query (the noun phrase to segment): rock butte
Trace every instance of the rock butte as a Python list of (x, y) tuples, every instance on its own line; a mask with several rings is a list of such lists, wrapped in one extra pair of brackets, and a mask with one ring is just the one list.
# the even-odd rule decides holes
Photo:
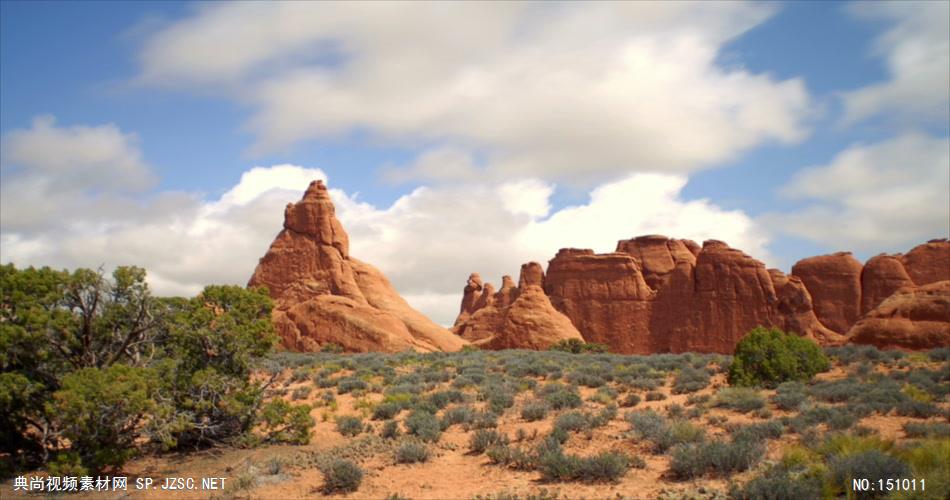
[[(925, 349), (950, 345), (950, 241), (931, 240), (902, 255), (878, 255), (863, 265), (847, 252), (803, 259), (794, 265), (789, 276), (715, 239), (699, 245), (692, 241), (650, 235), (619, 241), (615, 253), (597, 254), (588, 249), (563, 248), (549, 262), (546, 276), (538, 266), (532, 273), (541, 277), (541, 289), (552, 307), (567, 317), (585, 341), (606, 344), (612, 352), (635, 354), (693, 351), (731, 353), (739, 339), (755, 326), (774, 326), (803, 335), (827, 346), (851, 342), (887, 348)], [(502, 318), (506, 308), (498, 306), (498, 294), (485, 301), (485, 287), (477, 273), (470, 276), (453, 331), (487, 348), (538, 348), (539, 342), (528, 331), (514, 336)], [(536, 314), (554, 317), (538, 296)], [(553, 318), (541, 339), (556, 340)], [(560, 335), (569, 335), (571, 330), (559, 326)]]
[(255, 270), (247, 286), (266, 286), (275, 303), (272, 320), (285, 348), (300, 351), (318, 351), (324, 344), (335, 343), (349, 351), (363, 352), (370, 351), (396, 352), (410, 349), (422, 352), (459, 350), (468, 343), (409, 306), (397, 293), (383, 274), (375, 268), (350, 256), (348, 236), (335, 215), (335, 210), (323, 181), (313, 181), (299, 202), (287, 205), (284, 215), (284, 228), (277, 236)]

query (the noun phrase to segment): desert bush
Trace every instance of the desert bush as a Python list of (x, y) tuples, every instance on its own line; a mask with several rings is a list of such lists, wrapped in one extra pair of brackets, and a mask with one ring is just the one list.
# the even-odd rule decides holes
[(542, 420), (546, 417), (549, 410), (549, 406), (548, 403), (542, 400), (533, 400), (525, 403), (521, 410), (521, 418), (528, 422)]
[(488, 429), (479, 429), (471, 436), (469, 444), (469, 450), (471, 453), (480, 454), (484, 453), (490, 446), (497, 444), (508, 444), (508, 440), (506, 436), (494, 430)]
[(908, 422), (903, 425), (904, 432), (908, 438), (950, 438), (950, 424), (943, 422)]
[(467, 429), (484, 429), (497, 427), (497, 415), (489, 411), (476, 411), (472, 416), (471, 420), (467, 425)]
[(687, 397), (686, 402), (687, 405), (703, 405), (707, 403), (712, 399), (711, 395), (707, 394), (692, 394)]
[(807, 398), (804, 385), (799, 382), (786, 382), (779, 385), (776, 389), (776, 394), (772, 397), (771, 401), (775, 404), (777, 408), (784, 410), (797, 410)]
[(606, 345), (594, 343), (589, 343), (576, 339), (568, 339), (559, 342), (551, 346), (548, 350), (566, 352), (574, 354), (587, 353), (604, 353), (610, 351)]
[(474, 418), (475, 412), (470, 406), (464, 405), (455, 406), (445, 411), (440, 424), (442, 429), (447, 429), (449, 426), (457, 424), (466, 424), (471, 422)]
[(809, 394), (816, 399), (827, 402), (834, 403), (841, 403), (856, 400), (869, 388), (855, 380), (851, 379), (842, 379), (833, 381), (819, 382), (811, 386), (808, 390)]
[(822, 486), (820, 478), (803, 472), (794, 472), (782, 467), (772, 467), (753, 478), (741, 487), (733, 485), (728, 495), (735, 500), (793, 500), (817, 498), (822, 498)]
[(500, 388), (491, 392), (488, 398), (489, 408), (492, 412), (499, 415), (503, 414), (505, 410), (513, 406), (515, 401), (514, 395), (506, 390)]
[(566, 455), (559, 451), (545, 453), (539, 457), (538, 466), (543, 479), (550, 481), (617, 482), (626, 472), (630, 467), (630, 462), (627, 456), (621, 453), (607, 451), (588, 457), (580, 457), (573, 455)]
[(400, 434), (398, 422), (394, 420), (389, 420), (384, 423), (381, 429), (380, 436), (385, 439), (392, 439), (396, 438)]
[(457, 390), (452, 389), (450, 390), (438, 391), (432, 393), (426, 398), (432, 405), (440, 410), (444, 408), (450, 403), (460, 403), (464, 401), (465, 397), (463, 393)]
[(667, 416), (672, 419), (677, 419), (685, 417), (685, 408), (681, 405), (674, 403), (666, 407)]
[[(918, 442), (901, 450), (898, 455), (903, 460), (909, 464), (913, 471), (913, 478), (926, 479), (927, 496), (931, 498), (939, 498), (943, 499), (950, 498), (950, 460), (946, 459), (950, 456), (950, 440), (944, 439), (930, 439)], [(918, 497), (914, 494), (909, 495), (898, 495), (906, 497)]]
[(667, 397), (664, 393), (656, 391), (649, 391), (645, 396), (646, 401), (659, 401), (667, 399)]
[(364, 431), (364, 425), (361, 418), (357, 416), (341, 416), (336, 418), (336, 425), (338, 432), (345, 436), (350, 436), (350, 437), (358, 435)]
[(372, 420), (388, 420), (394, 418), (403, 409), (401, 405), (391, 402), (382, 402), (373, 407)]
[(551, 408), (557, 410), (567, 408), (577, 408), (583, 403), (578, 393), (570, 388), (558, 383), (549, 383), (539, 387), (536, 393), (541, 397), (551, 406)]
[(765, 407), (765, 399), (755, 390), (751, 388), (741, 387), (731, 387), (725, 388), (718, 392), (712, 402), (713, 407), (725, 408), (745, 413)]
[(620, 406), (626, 408), (634, 407), (641, 402), (641, 398), (638, 394), (634, 393), (628, 393), (620, 402)]
[(781, 422), (774, 420), (764, 422), (744, 425), (732, 426), (728, 428), (734, 441), (764, 441), (768, 439), (776, 439), (781, 437), (785, 431), (785, 427)]
[(688, 366), (679, 371), (674, 379), (672, 388), (673, 394), (680, 394), (696, 392), (708, 386), (710, 379), (708, 372), (704, 369), (699, 369)]
[(340, 493), (348, 493), (358, 490), (363, 478), (363, 471), (357, 464), (349, 460), (343, 459), (338, 459), (332, 461), (323, 468), (322, 472), (324, 476), (323, 493), (327, 494)]
[(423, 442), (415, 440), (405, 440), (395, 449), (395, 461), (400, 464), (409, 463), (419, 463), (427, 461), (429, 457), (429, 451), (427, 447)]
[(876, 450), (869, 450), (853, 454), (839, 457), (833, 457), (828, 464), (828, 481), (836, 492), (846, 492), (850, 495), (859, 494), (863, 497), (868, 497), (872, 498), (887, 495), (887, 491), (857, 493), (851, 490), (853, 478), (876, 478), (895, 479), (910, 478), (913, 474), (908, 464), (899, 459)]
[(308, 386), (303, 386), (305, 387), (300, 387), (296, 389), (292, 392), (291, 399), (296, 400), (306, 399), (311, 394), (312, 388)]
[(404, 424), (409, 434), (415, 435), (423, 441), (432, 442), (437, 442), (441, 436), (441, 426), (434, 414), (423, 410), (415, 410), (405, 419)]
[(274, 399), (263, 405), (260, 412), (261, 429), (264, 433), (266, 441), (281, 443), (304, 444), (309, 443), (312, 434), (312, 430), (316, 423), (310, 415), (310, 407), (306, 405), (292, 405), (281, 399)]
[(811, 341), (793, 334), (788, 334), (776, 329), (769, 330), (761, 327), (757, 327), (744, 336), (737, 345), (729, 371), (728, 378), (730, 384), (741, 386), (759, 386), (774, 387), (783, 382), (792, 380), (805, 381), (809, 380), (816, 374), (830, 369), (830, 362), (818, 345)]
[(907, 400), (900, 403), (896, 406), (895, 411), (898, 415), (914, 418), (928, 418), (942, 414), (940, 408), (933, 404), (925, 402), (911, 400)]
[(337, 390), (338, 394), (344, 394), (367, 389), (368, 385), (365, 381), (355, 377), (345, 377), (339, 379), (337, 382)]
[(681, 479), (692, 479), (710, 473), (714, 473), (721, 476), (727, 476), (733, 473), (748, 470), (760, 460), (765, 452), (765, 447), (761, 442), (749, 441), (734, 441), (729, 442), (721, 441), (713, 441), (695, 444), (680, 445), (673, 449), (670, 470), (677, 477)]

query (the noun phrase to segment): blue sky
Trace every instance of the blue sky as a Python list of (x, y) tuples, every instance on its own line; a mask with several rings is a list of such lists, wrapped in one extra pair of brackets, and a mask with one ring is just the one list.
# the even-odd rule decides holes
[[(242, 282), (280, 225), (280, 207), (300, 194), (308, 177), (327, 176), (358, 256), (380, 266), (412, 303), (442, 320), (469, 272), (514, 273), (521, 259), (549, 259), (560, 246), (588, 246), (607, 252), (617, 239), (652, 232), (697, 239), (716, 237), (786, 270), (800, 257), (851, 249), (862, 259), (882, 251), (895, 252), (950, 233), (948, 162), (948, 10), (946, 2), (853, 4), (836, 2), (623, 4), (396, 5), (188, 4), (169, 2), (11, 2), (0, 2), (0, 133), (3, 137), (2, 261), (72, 267), (138, 263), (148, 267), (158, 290), (181, 294), (209, 281)], [(62, 199), (43, 212), (24, 208), (51, 194)], [(201, 248), (187, 259), (174, 254), (174, 246)]]

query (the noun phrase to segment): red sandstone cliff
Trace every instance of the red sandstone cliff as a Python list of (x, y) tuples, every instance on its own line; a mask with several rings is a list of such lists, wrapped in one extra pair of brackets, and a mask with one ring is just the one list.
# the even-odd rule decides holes
[(328, 343), (335, 343), (350, 351), (377, 351), (394, 352), (410, 349), (420, 351), (458, 351), (466, 342), (431, 321), (406, 303), (377, 269), (350, 256), (347, 235), (335, 214), (335, 210), (326, 188), (321, 181), (313, 181), (299, 202), (286, 206), (284, 217), (284, 227), (257, 266), (247, 286), (266, 286), (275, 302), (274, 323), (285, 347), (292, 350), (313, 351)]
[[(739, 339), (756, 325), (773, 326), (792, 331), (828, 346), (847, 342), (871, 343), (883, 347), (928, 348), (948, 345), (945, 333), (950, 324), (950, 315), (938, 305), (947, 303), (947, 287), (914, 288), (950, 279), (950, 242), (935, 239), (902, 255), (873, 257), (863, 266), (847, 252), (809, 258), (796, 263), (790, 276), (776, 270), (767, 270), (761, 262), (717, 240), (706, 241), (701, 247), (694, 242), (653, 235), (620, 241), (615, 252), (600, 255), (585, 249), (561, 249), (549, 263), (543, 289), (552, 306), (570, 320), (586, 341), (607, 344), (613, 352), (643, 354), (661, 352), (732, 352)], [(484, 340), (499, 334), (496, 302), (499, 294), (485, 292), (477, 274), (469, 278), (455, 330), (466, 331), (469, 338), (493, 348), (500, 348)], [(509, 334), (504, 347), (532, 347), (529, 341), (521, 343)], [(890, 324), (896, 329), (892, 340), (884, 341)], [(888, 313), (898, 318), (889, 324), (881, 318)]]

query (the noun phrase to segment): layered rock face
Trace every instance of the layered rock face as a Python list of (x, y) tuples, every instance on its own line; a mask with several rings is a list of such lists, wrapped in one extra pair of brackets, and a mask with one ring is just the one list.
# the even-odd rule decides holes
[(397, 293), (383, 274), (375, 268), (350, 256), (347, 234), (335, 215), (335, 210), (325, 185), (320, 181), (313, 181), (299, 202), (286, 206), (284, 217), (284, 227), (260, 261), (249, 282), (249, 287), (266, 286), (275, 302), (273, 318), (284, 348), (301, 351), (316, 351), (324, 344), (335, 343), (350, 351), (373, 351), (396, 352), (409, 349), (420, 351), (458, 351), (466, 342), (414, 310)]
[(489, 349), (545, 349), (558, 342), (569, 339), (583, 340), (581, 335), (568, 318), (553, 307), (543, 289), (545, 277), (540, 264), (532, 262), (522, 266), (518, 287), (514, 286), (510, 276), (505, 276), (500, 289), (496, 292), (490, 283), (483, 284), (477, 273), (471, 275), (466, 286), (461, 311), (453, 329), (455, 333), (477, 346)]
[[(717, 240), (708, 240), (701, 246), (694, 242), (651, 235), (620, 241), (614, 253), (598, 254), (586, 249), (561, 249), (549, 264), (542, 288), (555, 309), (567, 316), (586, 341), (607, 344), (613, 352), (641, 354), (690, 351), (731, 353), (740, 338), (755, 326), (774, 326), (803, 335), (825, 345), (837, 345), (848, 341), (870, 343), (884, 347), (926, 348), (948, 345), (946, 337), (933, 332), (950, 329), (950, 315), (933, 304), (947, 301), (947, 288), (934, 285), (922, 293), (917, 286), (940, 283), (950, 275), (950, 242), (936, 239), (913, 249), (905, 255), (878, 255), (863, 266), (847, 252), (809, 258), (796, 263), (790, 275), (766, 267), (759, 261)], [(885, 314), (894, 314), (901, 331), (894, 342), (879, 341), (887, 325), (881, 322)], [(469, 292), (477, 275), (470, 279), (457, 326), (470, 323), (466, 311), (479, 300)], [(493, 322), (479, 322), (471, 338), (489, 338), (497, 332)], [(900, 306), (884, 304), (900, 295)]]

